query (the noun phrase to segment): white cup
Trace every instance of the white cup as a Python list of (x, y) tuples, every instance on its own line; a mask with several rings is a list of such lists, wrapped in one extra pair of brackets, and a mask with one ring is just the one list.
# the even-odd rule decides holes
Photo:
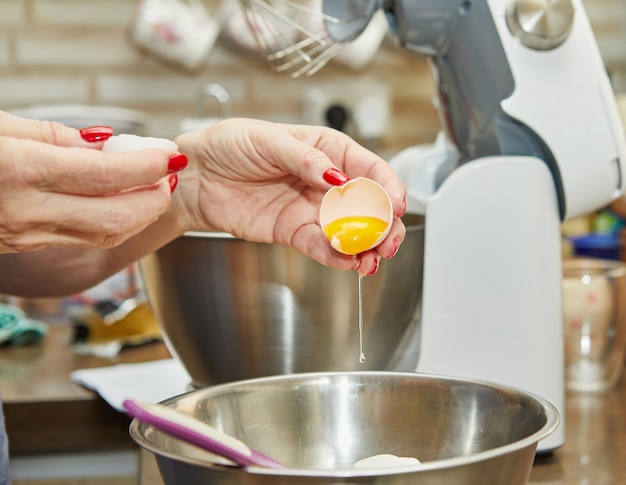
[(220, 21), (211, 15), (200, 0), (138, 0), (129, 24), (128, 32), (131, 40), (138, 46), (156, 57), (167, 62), (181, 66), (189, 70), (197, 69), (207, 57), (215, 42), (220, 32)]
[(366, 28), (360, 36), (345, 45), (334, 58), (333, 62), (342, 64), (354, 70), (363, 69), (372, 62), (380, 47), (388, 30), (388, 25), (387, 20), (383, 11), (379, 10), (374, 15)]

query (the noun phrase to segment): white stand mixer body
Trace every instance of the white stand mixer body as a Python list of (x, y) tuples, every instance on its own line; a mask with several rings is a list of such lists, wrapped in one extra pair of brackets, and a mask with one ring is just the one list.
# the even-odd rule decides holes
[[(494, 158), (482, 159), (466, 164), (452, 174), (429, 201), (426, 213), (424, 285), (419, 358), (417, 371), (486, 380), (520, 388), (547, 398), (562, 414), (564, 410), (563, 358), (563, 339), (561, 311), (561, 293), (560, 224), (552, 177), (544, 162), (533, 158)], [(539, 445), (542, 450), (556, 448), (564, 442), (564, 428), (562, 423), (557, 431)]]
[[(397, 0), (396, 34), (404, 48), (431, 56), (444, 131), (435, 145), (427, 148), (412, 147), (390, 161), (408, 187), (408, 210), (426, 214), (424, 286), (418, 371), (492, 381), (514, 386), (547, 398), (557, 407), (563, 421), (556, 432), (538, 445), (539, 452), (561, 447), (565, 437), (560, 221), (604, 207), (622, 193), (626, 166), (626, 144), (617, 106), (581, 0), (572, 0), (576, 15), (569, 36), (562, 44), (549, 50), (536, 50), (525, 46), (510, 32), (505, 15), (509, 0), (489, 0), (467, 3), (471, 10), (460, 12), (442, 7), (448, 0)], [(439, 16), (439, 25), (419, 15), (420, 9), (426, 5)], [(449, 40), (431, 26), (444, 25), (442, 32), (451, 31)], [(460, 59), (460, 53), (468, 51), (473, 55)], [(480, 67), (467, 65), (476, 61)]]
[(524, 46), (509, 32), (504, 15), (507, 0), (489, 0), (496, 24), (515, 82), (515, 90), (501, 105), (504, 112), (533, 129), (544, 140), (557, 162), (564, 203), (563, 220), (579, 216), (606, 205), (622, 194), (626, 172), (626, 146), (623, 127), (613, 91), (581, 0), (573, 0), (575, 12), (571, 34), (562, 45), (549, 51), (537, 51)]

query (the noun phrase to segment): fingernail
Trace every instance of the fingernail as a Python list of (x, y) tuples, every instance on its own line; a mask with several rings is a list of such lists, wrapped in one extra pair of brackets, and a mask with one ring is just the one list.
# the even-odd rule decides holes
[(359, 255), (355, 255), (353, 259), (353, 268), (354, 270), (358, 270), (361, 264), (361, 256)]
[(172, 194), (173, 193), (178, 183), (178, 175), (175, 173), (174, 173), (170, 175), (169, 179), (169, 183)]
[(168, 167), (168, 173), (178, 172), (186, 167), (188, 163), (188, 159), (186, 155), (182, 154), (177, 154), (169, 158)]
[(387, 257), (389, 259), (393, 257), (397, 252), (399, 248), (400, 242), (400, 240), (397, 236), (395, 239), (394, 237), (392, 250), (390, 253)]
[(379, 267), (379, 258), (375, 258), (373, 262), (373, 266), (367, 274), (367, 276), (371, 276), (375, 274), (377, 271)]
[(113, 134), (113, 128), (106, 126), (93, 126), (85, 128), (79, 130), (81, 136), (85, 141), (93, 143), (94, 142), (105, 141), (110, 138)]
[(402, 201), (401, 212), (400, 217), (404, 216), (406, 214), (407, 206), (406, 199), (403, 199)]
[(345, 173), (333, 167), (328, 169), (323, 173), (323, 177), (325, 181), (333, 185), (339, 186), (345, 183), (351, 179)]

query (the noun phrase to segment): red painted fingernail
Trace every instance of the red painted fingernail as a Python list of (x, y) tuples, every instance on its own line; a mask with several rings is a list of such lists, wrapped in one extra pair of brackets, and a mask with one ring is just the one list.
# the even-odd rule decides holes
[(388, 256), (387, 258), (389, 259), (393, 257), (397, 252), (399, 248), (400, 243), (400, 239), (397, 237), (398, 238), (394, 238), (393, 243), (392, 251), (391, 252)]
[(110, 138), (113, 134), (113, 128), (106, 126), (93, 126), (85, 128), (79, 130), (81, 136), (85, 141), (93, 143), (94, 142), (105, 141)]
[(339, 186), (345, 183), (350, 180), (349, 176), (344, 173), (333, 167), (328, 169), (323, 173), (323, 177), (325, 181), (333, 185)]
[(169, 158), (168, 167), (168, 173), (178, 172), (186, 167), (188, 163), (188, 159), (186, 155), (182, 154), (178, 154)]
[(178, 175), (175, 173), (174, 173), (170, 175), (169, 179), (169, 183), (172, 194), (173, 193), (178, 183)]
[(371, 276), (375, 274), (377, 271), (379, 267), (379, 260), (377, 257), (373, 262), (373, 267), (367, 274), (367, 276)]

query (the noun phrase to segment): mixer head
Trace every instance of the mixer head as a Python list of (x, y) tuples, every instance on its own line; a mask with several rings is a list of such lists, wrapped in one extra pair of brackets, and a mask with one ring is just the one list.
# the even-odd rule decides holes
[(241, 0), (260, 51), (276, 71), (289, 73), (293, 77), (314, 74), (338, 54), (343, 46), (359, 37), (375, 14), (382, 9), (386, 15), (390, 31), (404, 50), (429, 56), (437, 93), (437, 106), (443, 131), (450, 143), (458, 149), (457, 159), (439, 169), (436, 187), (461, 165), (486, 157), (525, 156), (543, 160), (552, 174), (561, 218), (567, 219), (604, 206), (622, 194), (626, 177), (626, 144), (616, 102), (582, 0)]

